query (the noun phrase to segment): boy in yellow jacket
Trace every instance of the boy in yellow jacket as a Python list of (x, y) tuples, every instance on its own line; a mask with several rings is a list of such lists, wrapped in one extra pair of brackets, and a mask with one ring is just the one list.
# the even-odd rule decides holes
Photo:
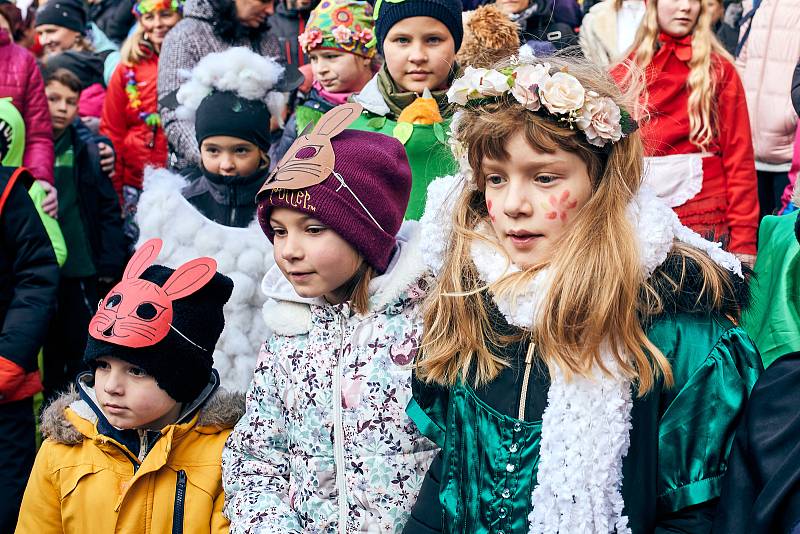
[(224, 494), (221, 483), (221, 454), (224, 443), (244, 409), (244, 397), (219, 390), (219, 376), (213, 368), (212, 355), (224, 325), (223, 306), (232, 293), (233, 281), (217, 272), (212, 258), (196, 258), (175, 270), (153, 263), (161, 247), (160, 239), (144, 243), (129, 262), (122, 280), (101, 302), (89, 326), (89, 339), (83, 360), (93, 369), (77, 377), (76, 389), (61, 396), (43, 413), (42, 432), (47, 438), (37, 456), (23, 500), (16, 532), (25, 534), (74, 533), (228, 533), (228, 521), (223, 515)]

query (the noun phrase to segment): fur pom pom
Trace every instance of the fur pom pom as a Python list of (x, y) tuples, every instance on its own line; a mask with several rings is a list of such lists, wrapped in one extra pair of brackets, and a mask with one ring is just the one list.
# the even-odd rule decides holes
[(246, 100), (263, 100), (271, 110), (275, 105), (275, 99), (270, 93), (284, 74), (284, 67), (273, 59), (259, 55), (245, 47), (234, 47), (221, 52), (209, 54), (200, 60), (192, 71), (190, 79), (181, 86), (176, 95), (179, 106), (176, 112), (178, 117), (183, 120), (193, 120), (195, 112), (204, 98), (214, 90), (234, 92)]

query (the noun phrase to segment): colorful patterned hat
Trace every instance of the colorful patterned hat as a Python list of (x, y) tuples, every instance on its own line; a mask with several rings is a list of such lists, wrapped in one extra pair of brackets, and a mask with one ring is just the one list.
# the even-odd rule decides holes
[(147, 13), (155, 11), (166, 10), (170, 10), (175, 12), (182, 13), (184, 4), (184, 0), (140, 0), (135, 3), (132, 9), (132, 13), (138, 18)]
[(376, 40), (374, 34), (373, 7), (365, 1), (357, 0), (323, 0), (311, 13), (305, 32), (298, 36), (298, 40), (302, 49), (305, 53), (318, 49), (336, 49), (370, 58), (376, 54)]

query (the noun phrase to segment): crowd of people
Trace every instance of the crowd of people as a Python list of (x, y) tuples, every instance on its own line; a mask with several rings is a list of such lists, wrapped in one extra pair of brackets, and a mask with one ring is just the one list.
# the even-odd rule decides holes
[(800, 0), (0, 0), (0, 471), (0, 534), (144, 532), (330, 533), (799, 533), (800, 529), (800, 417), (800, 185)]

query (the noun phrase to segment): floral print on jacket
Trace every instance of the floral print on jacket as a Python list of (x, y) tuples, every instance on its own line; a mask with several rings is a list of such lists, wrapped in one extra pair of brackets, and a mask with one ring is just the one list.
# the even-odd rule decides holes
[(223, 479), (227, 499), (225, 510), (233, 533), (401, 532), (430, 463), (439, 449), (422, 435), (404, 411), (411, 397), (411, 368), (422, 334), (421, 304), (427, 283), (419, 252), (410, 243), (403, 243), (387, 273), (373, 281), (379, 288), (370, 299), (370, 311), (363, 315), (355, 313), (348, 303), (333, 305), (280, 302), (266, 316), (272, 315), (296, 329), (298, 322), (307, 324), (306, 331), (290, 335), (281, 334), (281, 327), (273, 324), (275, 333), (262, 350), (247, 397), (246, 414), (235, 427), (223, 454)]

